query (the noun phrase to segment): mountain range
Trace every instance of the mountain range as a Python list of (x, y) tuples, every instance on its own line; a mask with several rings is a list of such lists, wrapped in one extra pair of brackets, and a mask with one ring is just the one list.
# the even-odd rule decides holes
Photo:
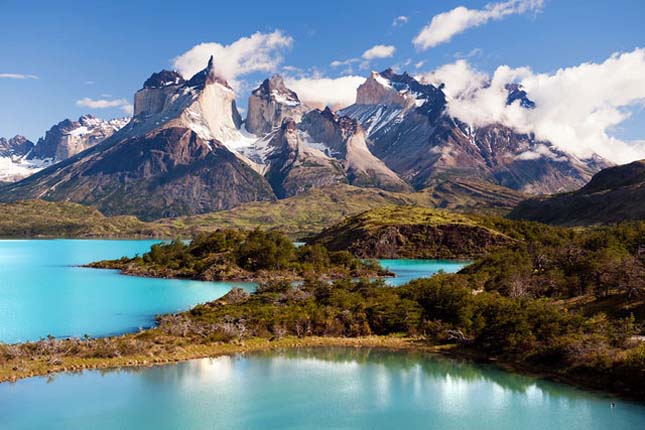
[[(532, 135), (518, 133), (498, 123), (476, 129), (447, 114), (444, 87), (422, 82), (406, 73), (398, 74), (390, 69), (372, 73), (357, 90), (356, 103), (335, 112), (330, 109), (315, 109), (305, 105), (278, 75), (264, 81), (250, 96), (245, 120), (237, 110), (235, 90), (215, 72), (212, 56), (206, 68), (187, 80), (176, 72), (165, 70), (153, 74), (135, 95), (133, 118), (125, 125), (84, 116), (77, 122), (64, 121), (51, 129), (35, 146), (15, 139), (9, 147), (24, 160), (50, 160), (59, 161), (17, 183), (0, 187), (0, 201), (35, 199), (72, 201), (94, 206), (107, 215), (131, 214), (147, 219), (203, 213), (231, 208), (250, 201), (271, 201), (297, 195), (314, 188), (343, 184), (400, 192), (444, 187), (463, 180), (510, 189), (529, 194), (543, 194), (573, 190), (585, 184), (593, 174), (610, 164), (597, 156), (583, 161)], [(507, 103), (517, 103), (526, 110), (536, 105), (521, 87), (509, 83)], [(89, 133), (91, 123), (100, 127)]]
[(85, 115), (76, 120), (66, 119), (53, 126), (35, 143), (20, 135), (8, 139), (0, 137), (0, 181), (13, 182), (31, 175), (45, 167), (66, 159), (93, 146), (109, 137), (129, 122), (129, 118), (120, 118), (109, 120), (103, 120), (90, 115)]
[(639, 160), (625, 165), (615, 166), (605, 169), (594, 175), (590, 182), (580, 189), (572, 192), (558, 194), (553, 196), (531, 198), (520, 203), (508, 216), (513, 219), (526, 219), (551, 224), (566, 225), (570, 226), (621, 222), (619, 221), (645, 219), (645, 160)]

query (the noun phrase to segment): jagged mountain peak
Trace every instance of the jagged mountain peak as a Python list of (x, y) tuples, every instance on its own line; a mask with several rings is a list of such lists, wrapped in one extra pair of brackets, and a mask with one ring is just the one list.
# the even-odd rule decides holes
[(253, 94), (268, 97), (279, 103), (288, 104), (299, 104), (300, 102), (297, 94), (287, 87), (282, 76), (277, 74), (268, 79), (265, 79), (258, 88), (253, 91)]
[(89, 114), (79, 117), (78, 120), (65, 119), (56, 124), (46, 131), (45, 136), (40, 138), (28, 157), (30, 160), (43, 160), (60, 161), (68, 158), (91, 147), (108, 138), (126, 125), (131, 120), (128, 118), (119, 118), (107, 120), (103, 120)]
[(214, 61), (214, 57), (211, 55), (209, 59), (208, 64), (206, 68), (195, 74), (186, 84), (187, 86), (201, 88), (207, 85), (217, 83), (230, 90), (233, 91), (233, 89), (229, 84), (223, 77), (219, 76), (215, 70)]
[(267, 134), (273, 129), (281, 126), (282, 122), (287, 118), (292, 118), (296, 123), (309, 108), (299, 100), (297, 93), (290, 89), (286, 86), (282, 77), (276, 74), (269, 79), (265, 79), (251, 94), (249, 98), (247, 118), (245, 122), (246, 128), (249, 132), (261, 136)]
[(314, 128), (326, 131), (315, 132), (316, 135), (322, 133), (321, 139), (326, 142), (330, 142), (335, 143), (346, 139), (349, 135), (357, 133), (362, 133), (363, 131), (358, 121), (348, 116), (340, 115), (333, 111), (327, 106), (323, 110), (315, 109), (304, 115), (302, 122), (302, 129)]
[(144, 82), (143, 88), (159, 88), (164, 87), (170, 85), (179, 85), (184, 84), (185, 80), (178, 72), (166, 70), (165, 69), (153, 74)]
[(357, 99), (356, 103), (360, 105), (383, 105), (398, 106), (404, 109), (422, 108), (425, 104), (434, 113), (443, 111), (445, 104), (445, 95), (441, 89), (429, 84), (421, 83), (406, 72), (402, 74), (397, 74), (393, 69), (389, 68), (381, 72), (373, 71), (363, 84), (360, 85), (357, 90)]
[(16, 135), (11, 138), (6, 138), (0, 137), (0, 157), (4, 157), (17, 158), (23, 157), (29, 153), (34, 147), (34, 143), (32, 142), (24, 136), (20, 135)]
[[(134, 118), (131, 125), (120, 134), (118, 138), (142, 136), (152, 131), (173, 127), (187, 128), (196, 132), (205, 140), (214, 139), (222, 143), (239, 140), (241, 136), (239, 131), (242, 121), (235, 103), (235, 92), (227, 82), (216, 73), (213, 57), (211, 57), (207, 66), (196, 74), (189, 80), (178, 84), (149, 87), (145, 86), (134, 95)], [(176, 78), (175, 74), (166, 76)]]
[(520, 101), (520, 106), (527, 109), (532, 109), (536, 107), (535, 102), (529, 98), (527, 93), (524, 89), (522, 85), (515, 83), (509, 83), (505, 85), (505, 88), (508, 92), (506, 104), (509, 105), (518, 100)]

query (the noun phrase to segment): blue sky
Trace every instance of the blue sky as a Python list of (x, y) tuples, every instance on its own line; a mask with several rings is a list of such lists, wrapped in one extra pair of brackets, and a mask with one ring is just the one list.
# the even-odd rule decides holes
[[(366, 75), (370, 69), (381, 70), (393, 64), (416, 73), (426, 72), (465, 56), (472, 68), (492, 74), (500, 64), (515, 67), (529, 66), (534, 73), (552, 73), (559, 68), (575, 66), (585, 62), (603, 63), (614, 52), (630, 52), (645, 45), (645, 3), (641, 0), (545, 0), (541, 8), (491, 20), (455, 35), (448, 41), (424, 50), (411, 42), (434, 16), (461, 6), (475, 10), (484, 10), (487, 1), (402, 0), (381, 2), (327, 0), (323, 2), (284, 1), (205, 2), (193, 1), (136, 2), (130, 1), (27, 1), (0, 0), (0, 77), (0, 106), (0, 136), (23, 134), (35, 141), (53, 124), (65, 118), (75, 118), (87, 112), (106, 119), (125, 115), (120, 107), (93, 109), (77, 104), (84, 98), (112, 101), (123, 99), (131, 101), (134, 93), (152, 72), (172, 67), (174, 58), (201, 43), (214, 42), (227, 45), (256, 32), (269, 33), (278, 30), (292, 41), (289, 47), (279, 51), (283, 59), (276, 67), (278, 72), (335, 78), (344, 74)], [(624, 140), (645, 140), (645, 109), (638, 103), (629, 107), (632, 117), (609, 129), (612, 134)], [(330, 65), (331, 61), (358, 58), (368, 49), (378, 44), (396, 47), (393, 57), (374, 59), (362, 67), (356, 61), (351, 71)], [(245, 106), (249, 88), (272, 72), (262, 71), (240, 75), (240, 105)], [(407, 22), (394, 26), (393, 19), (405, 15)], [(14, 75), (33, 75), (38, 78), (15, 79)], [(296, 72), (284, 65), (300, 69)]]

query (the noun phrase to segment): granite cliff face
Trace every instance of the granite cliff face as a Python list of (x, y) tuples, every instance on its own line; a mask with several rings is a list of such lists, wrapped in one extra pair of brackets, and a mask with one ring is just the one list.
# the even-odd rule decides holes
[(299, 122), (302, 116), (308, 109), (299, 99), (296, 93), (286, 87), (282, 78), (280, 75), (275, 75), (270, 79), (266, 79), (258, 88), (254, 90), (249, 98), (248, 107), (248, 113), (245, 122), (246, 129), (251, 133), (258, 135), (263, 135), (270, 132), (276, 127), (280, 127), (286, 118), (290, 118), (296, 122)]
[(314, 142), (321, 142), (329, 156), (342, 161), (349, 183), (356, 186), (380, 188), (391, 191), (410, 191), (411, 187), (400, 178), (381, 161), (372, 154), (368, 148), (365, 139), (365, 134), (358, 121), (347, 117), (338, 116), (328, 108), (322, 111), (317, 109), (309, 112), (303, 118), (300, 126)]
[(18, 159), (23, 157), (33, 150), (35, 144), (27, 139), (25, 136), (17, 135), (12, 138), (7, 139), (7, 138), (0, 137), (0, 157), (12, 158), (13, 159)]
[[(357, 120), (366, 131), (368, 148), (392, 170), (417, 189), (423, 189), (449, 178), (462, 177), (475, 178), (531, 194), (560, 192), (577, 188), (590, 179), (591, 175), (607, 164), (601, 159), (580, 160), (569, 154), (560, 151), (548, 142), (536, 140), (534, 136), (518, 133), (500, 124), (495, 124), (478, 128), (471, 127), (446, 113), (446, 98), (441, 86), (437, 87), (419, 82), (408, 74), (399, 75), (389, 69), (381, 73), (373, 72), (364, 85), (358, 88), (356, 104), (342, 110), (338, 113)], [(535, 106), (523, 89), (512, 85), (507, 87), (509, 94), (508, 103), (519, 100), (523, 107), (529, 109)]]
[[(608, 163), (596, 156), (583, 161), (532, 135), (519, 133), (498, 123), (475, 128), (449, 115), (446, 108), (448, 101), (442, 87), (420, 82), (408, 73), (398, 74), (391, 69), (372, 73), (357, 90), (357, 103), (339, 111), (309, 109), (278, 75), (264, 81), (249, 97), (247, 118), (243, 121), (236, 107), (236, 95), (232, 87), (216, 73), (212, 56), (206, 68), (188, 79), (173, 71), (163, 70), (150, 76), (134, 97), (134, 114), (131, 120), (102, 121), (87, 115), (76, 121), (66, 120), (51, 128), (37, 144), (0, 142), (0, 150), (34, 167), (27, 175), (52, 163), (59, 162), (22, 182), (0, 189), (0, 201), (34, 198), (75, 201), (94, 205), (107, 214), (136, 214), (146, 219), (174, 215), (184, 215), (230, 208), (244, 202), (289, 197), (313, 188), (337, 184), (348, 184), (392, 191), (431, 190), (463, 190), (469, 201), (505, 190), (512, 196), (561, 192), (580, 187)], [(507, 85), (507, 102), (532, 110), (536, 105), (524, 89), (512, 83)], [(8, 160), (15, 169), (13, 159), (0, 157), (0, 163)], [(459, 198), (445, 200), (454, 204)]]
[(313, 188), (347, 182), (344, 168), (341, 162), (328, 156), (319, 149), (307, 145), (294, 120), (289, 118), (284, 120), (280, 128), (273, 132), (268, 143), (268, 149), (267, 166), (265, 175), (276, 195), (280, 198), (290, 197)]
[(226, 142), (240, 138), (239, 128), (242, 121), (235, 103), (235, 93), (227, 82), (214, 73), (212, 56), (207, 67), (187, 81), (175, 72), (164, 70), (154, 74), (144, 83), (144, 87), (134, 95), (134, 116), (132, 122), (123, 132), (128, 136), (143, 135), (153, 130), (159, 130), (167, 128), (186, 128), (194, 130), (202, 139), (209, 140), (214, 139), (220, 142)]
[(27, 158), (32, 160), (37, 159), (43, 160), (48, 159), (54, 162), (61, 161), (79, 153), (93, 146), (106, 139), (122, 128), (129, 122), (130, 118), (120, 118), (109, 120), (102, 120), (91, 115), (84, 115), (76, 121), (66, 119), (53, 126), (46, 132), (44, 137), (40, 138), (30, 154)]
[(211, 60), (206, 68), (185, 82), (169, 71), (153, 75), (135, 97), (135, 115), (129, 124), (101, 143), (3, 190), (0, 196), (3, 200), (35, 198), (72, 201), (95, 206), (106, 214), (133, 214), (146, 219), (206, 212), (233, 207), (248, 201), (273, 200), (275, 196), (266, 180), (226, 146), (222, 141), (230, 142), (240, 136), (238, 128), (241, 121), (234, 102), (234, 92), (226, 82), (214, 74)]

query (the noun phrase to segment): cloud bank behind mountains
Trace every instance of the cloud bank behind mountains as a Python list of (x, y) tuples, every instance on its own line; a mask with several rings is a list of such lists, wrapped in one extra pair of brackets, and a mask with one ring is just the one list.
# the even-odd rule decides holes
[[(529, 68), (512, 68), (508, 66), (499, 66), (491, 76), (476, 70), (465, 60), (442, 66), (432, 72), (424, 74), (419, 78), (436, 85), (445, 82), (445, 91), (449, 98), (448, 113), (474, 126), (501, 123), (520, 132), (533, 132), (538, 139), (551, 141), (556, 147), (582, 158), (588, 158), (595, 153), (617, 163), (624, 163), (645, 157), (645, 149), (641, 143), (623, 141), (611, 135), (611, 131), (630, 116), (630, 108), (645, 104), (645, 49), (638, 48), (631, 52), (614, 54), (601, 63), (587, 63), (560, 69), (553, 73), (535, 73)], [(505, 85), (510, 82), (519, 83), (537, 105), (534, 109), (523, 109), (517, 101), (511, 105), (506, 104), (507, 92)]]

